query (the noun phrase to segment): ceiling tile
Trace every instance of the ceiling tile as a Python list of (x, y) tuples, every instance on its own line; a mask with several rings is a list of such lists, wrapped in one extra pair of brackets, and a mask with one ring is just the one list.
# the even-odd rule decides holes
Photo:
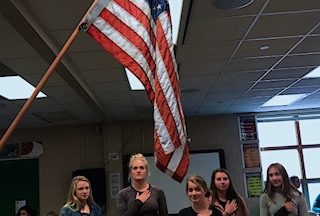
[[(185, 44), (199, 43), (199, 41), (204, 42), (230, 41), (235, 40), (240, 40), (244, 34), (246, 30), (254, 18), (255, 17), (225, 17), (227, 18), (203, 19), (192, 20), (189, 25), (187, 30), (187, 34), (185, 38)], [(208, 28), (212, 30), (208, 31)]]
[(299, 44), (291, 53), (295, 54), (296, 53), (307, 53), (316, 52), (320, 52), (320, 36), (310, 36), (305, 39), (304, 39), (302, 43)]
[(320, 11), (316, 11), (318, 12), (300, 13), (276, 14), (266, 15), (262, 15), (257, 22), (249, 34), (247, 38), (268, 38), (288, 36), (299, 36), (307, 34), (309, 30), (317, 24), (318, 24), (318, 19), (317, 19), (320, 15)]
[[(294, 44), (298, 42), (299, 38), (281, 38), (277, 39), (253, 40), (244, 41), (235, 56), (236, 58), (243, 57), (254, 57), (263, 56), (284, 55)], [(268, 46), (269, 48), (265, 50), (261, 50), (260, 48), (264, 46)]]
[(263, 79), (263, 80), (267, 80), (284, 79), (297, 79), (302, 77), (313, 69), (315, 68), (313, 67), (309, 68), (309, 67), (307, 68), (292, 68), (276, 69), (269, 72)]
[(282, 0), (280, 1), (268, 1), (270, 2), (267, 7), (266, 6), (265, 12), (269, 13), (274, 12), (281, 12), (294, 11), (313, 10), (320, 9), (320, 2), (316, 0), (306, 0), (300, 1), (302, 0)]

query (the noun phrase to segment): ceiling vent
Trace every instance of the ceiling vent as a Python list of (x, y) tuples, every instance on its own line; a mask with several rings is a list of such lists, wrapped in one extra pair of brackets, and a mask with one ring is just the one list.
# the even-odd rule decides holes
[(231, 9), (229, 10), (235, 9), (239, 9), (247, 6), (251, 4), (254, 0), (215, 0), (215, 6), (220, 9)]

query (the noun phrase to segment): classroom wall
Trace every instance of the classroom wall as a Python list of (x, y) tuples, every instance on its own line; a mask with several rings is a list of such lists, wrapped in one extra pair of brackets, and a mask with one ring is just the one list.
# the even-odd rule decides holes
[(94, 168), (100, 168), (104, 167), (103, 147), (103, 142), (102, 135), (96, 133), (96, 124), (91, 125), (83, 125), (63, 126), (40, 128), (33, 128), (17, 129), (10, 138), (7, 143), (12, 143), (28, 141), (41, 141), (44, 146), (44, 154), (39, 159), (39, 183), (40, 205), (40, 215), (45, 216), (47, 212), (52, 211), (58, 213), (63, 204), (65, 203), (70, 184), (72, 177), (72, 171), (79, 169)]
[[(39, 162), (40, 213), (43, 215), (52, 210), (58, 212), (61, 207), (65, 202), (71, 178), (72, 172), (77, 169), (96, 168), (105, 167), (106, 171), (107, 191), (107, 199), (106, 203), (107, 215), (115, 215), (115, 199), (110, 199), (109, 174), (118, 173), (122, 176), (123, 171), (122, 156), (136, 152), (149, 153), (153, 151), (153, 123), (151, 120), (121, 122), (103, 126), (96, 124), (64, 126), (41, 128), (17, 129), (8, 143), (28, 141), (41, 141), (44, 146), (44, 154), (40, 157)], [(221, 115), (219, 116), (193, 117), (187, 119), (187, 124), (188, 134), (191, 138), (190, 150), (220, 149), (224, 150), (227, 169), (230, 171), (233, 182), (241, 195), (244, 195), (245, 191), (237, 118), (237, 115)], [(248, 204), (252, 215), (259, 215), (258, 210), (258, 199), (251, 199)], [(118, 153), (119, 160), (110, 160), (109, 154)], [(123, 184), (121, 177), (121, 185)]]

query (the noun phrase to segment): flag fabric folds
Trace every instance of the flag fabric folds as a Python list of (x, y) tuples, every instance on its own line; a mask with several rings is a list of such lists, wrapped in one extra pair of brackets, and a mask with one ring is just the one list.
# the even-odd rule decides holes
[(112, 54), (123, 66), (127, 68), (141, 81), (145, 88), (149, 98), (154, 107), (154, 152), (156, 160), (156, 166), (163, 172), (180, 182), (182, 181), (187, 171), (189, 163), (189, 154), (188, 147), (186, 143), (186, 129), (184, 116), (181, 101), (181, 97), (177, 67), (174, 55), (172, 36), (171, 19), (167, 0), (99, 0), (95, 7), (90, 12), (87, 18), (87, 33), (95, 39), (104, 49)]

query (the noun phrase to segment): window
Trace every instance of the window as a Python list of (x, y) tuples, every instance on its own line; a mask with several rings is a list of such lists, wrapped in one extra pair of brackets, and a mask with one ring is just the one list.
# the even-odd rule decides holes
[(289, 176), (295, 175), (304, 180), (304, 183), (300, 189), (300, 192), (302, 190), (310, 206), (312, 207), (313, 203), (320, 191), (320, 168), (316, 165), (320, 164), (320, 135), (319, 131), (320, 125), (320, 120), (319, 116), (315, 117), (307, 116), (285, 116), (287, 117), (273, 119), (269, 117), (265, 119), (262, 118), (257, 121), (258, 136), (261, 153), (261, 161), (264, 180), (266, 180), (266, 168), (272, 163), (281, 163), (286, 169)]
[[(320, 178), (320, 166), (319, 168), (320, 160), (320, 148), (309, 148), (307, 149), (303, 149), (304, 160), (305, 164), (306, 174), (306, 178)], [(320, 189), (319, 192), (320, 194)]]
[(320, 132), (319, 134), (320, 119), (313, 119), (309, 120), (303, 120), (299, 121), (300, 128), (302, 144), (315, 144), (320, 143)]
[(259, 139), (260, 147), (282, 146), (293, 145), (297, 145), (297, 143), (295, 135), (295, 128), (294, 121), (282, 121), (278, 122), (266, 122), (260, 123), (256, 126), (258, 127)]
[(292, 150), (282, 150), (266, 151), (262, 151), (261, 154), (262, 167), (264, 179), (266, 180), (266, 171), (268, 167), (271, 163), (276, 163), (276, 162), (281, 164), (285, 167), (287, 171), (289, 176), (297, 175), (300, 179), (301, 177), (301, 171), (300, 166), (296, 165), (299, 164), (299, 158), (298, 151), (294, 149)]
[(318, 195), (319, 193), (320, 195), (320, 183), (309, 183), (308, 186), (309, 191), (310, 205), (312, 209), (312, 205), (313, 205), (315, 200)]

